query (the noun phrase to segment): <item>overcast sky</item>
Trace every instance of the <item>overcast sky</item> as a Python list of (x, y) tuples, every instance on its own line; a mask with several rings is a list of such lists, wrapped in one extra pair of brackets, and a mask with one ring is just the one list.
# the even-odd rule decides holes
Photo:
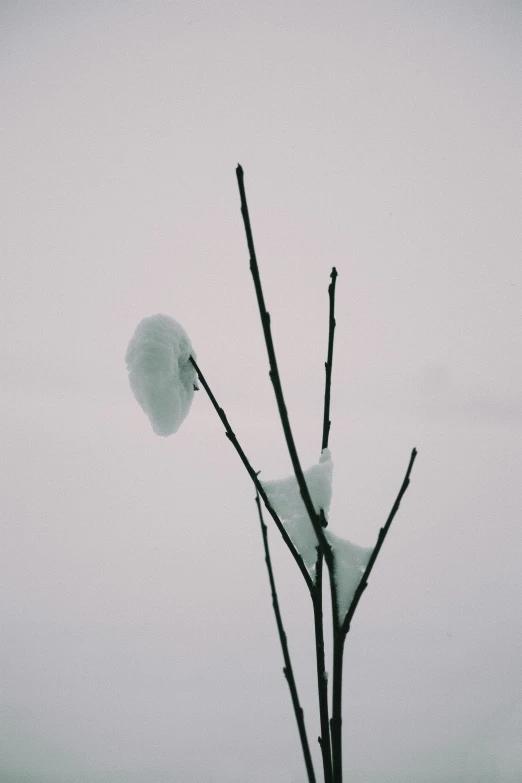
[[(313, 2), (95, 2), (4, 2), (0, 3), (1, 311), (0, 380), (1, 602), (0, 779), (9, 783), (302, 783), (305, 777), (271, 606), (252, 486), (203, 390), (178, 434), (160, 439), (131, 395), (123, 357), (140, 318), (162, 311), (180, 321), (190, 336), (203, 370), (256, 469), (269, 479), (291, 472), (271, 387), (240, 214), (234, 166), (243, 165), (258, 256), (290, 415), (304, 468), (319, 459), (330, 269), (339, 269), (330, 444), (335, 468), (331, 530), (362, 545), (372, 545), (399, 488), (413, 445), (420, 451), (409, 488), (352, 626), (345, 654), (344, 730), (346, 781), (358, 783), (517, 783), (522, 772), (521, 473), (522, 464), (521, 59), (522, 8), (518, 0)], [(312, 617), (309, 595), (274, 526), (270, 530), (281, 603), (319, 773)]]

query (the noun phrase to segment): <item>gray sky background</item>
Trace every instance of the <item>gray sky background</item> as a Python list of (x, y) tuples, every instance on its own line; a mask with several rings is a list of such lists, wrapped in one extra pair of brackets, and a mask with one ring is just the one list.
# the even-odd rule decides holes
[[(1, 139), (2, 174), (0, 404), (2, 627), (0, 713), (0, 778), (7, 783), (267, 783), (303, 783), (304, 773), (271, 608), (251, 485), (202, 390), (179, 434), (159, 439), (131, 395), (123, 359), (128, 341), (140, 318), (162, 311), (181, 321), (191, 338), (201, 366), (254, 465), (267, 479), (288, 474), (290, 468), (271, 390), (243, 232), (234, 168), (243, 163), (259, 261), (291, 418), (304, 466), (319, 458), (330, 268), (339, 269), (331, 438), (334, 467), (333, 531), (369, 546), (390, 509), (414, 445), (420, 449), (413, 480), (357, 614), (347, 646), (344, 725), (346, 777), (352, 783), (516, 783), (522, 771), (521, 554), (522, 307), (521, 236), (521, 5), (505, 2), (193, 3), (131, 2), (3, 2), (0, 7)], [(317, 729), (311, 606), (297, 569), (270, 527), (283, 610), (314, 752)]]

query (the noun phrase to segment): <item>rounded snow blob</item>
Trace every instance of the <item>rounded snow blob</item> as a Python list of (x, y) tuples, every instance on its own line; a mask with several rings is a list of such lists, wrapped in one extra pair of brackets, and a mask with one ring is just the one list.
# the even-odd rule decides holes
[(187, 334), (181, 325), (169, 316), (159, 314), (143, 319), (138, 325), (129, 343), (125, 357), (129, 375), (130, 386), (138, 402), (148, 416), (154, 431), (157, 435), (168, 436), (176, 432), (189, 412), (197, 382), (196, 372), (189, 360), (190, 356), (196, 357)]

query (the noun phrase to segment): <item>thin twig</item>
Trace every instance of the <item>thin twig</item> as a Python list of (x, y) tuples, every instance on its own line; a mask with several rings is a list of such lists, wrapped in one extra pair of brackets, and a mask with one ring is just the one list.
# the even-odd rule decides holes
[(410, 483), (410, 476), (417, 453), (417, 449), (413, 447), (405, 476), (398, 494), (385, 524), (380, 530), (377, 541), (363, 575), (360, 581), (342, 625), (342, 631), (345, 636), (350, 631), (350, 624), (361, 597), (367, 586), (369, 577), (380, 551), (394, 518), (399, 508), (402, 499)]
[(259, 493), (256, 493), (256, 501), (262, 533), (266, 564), (268, 573), (272, 597), (272, 602), (284, 660), (284, 667), (283, 672), (288, 684), (297, 724), (309, 783), (315, 783), (315, 774), (306, 730), (303, 710), (300, 704), (288, 647), (287, 639), (282, 620), (270, 555), (268, 540), (268, 531), (263, 519)]
[(325, 384), (324, 407), (322, 445), (322, 449), (328, 448), (329, 433), (331, 424), (329, 416), (330, 412), (330, 403), (331, 381), (333, 352), (334, 334), (336, 323), (334, 315), (335, 295), (335, 289), (337, 274), (337, 270), (333, 266), (331, 274), (331, 282), (328, 288), (329, 299), (330, 303), (329, 312), (329, 329), (327, 362), (325, 364)]
[(299, 487), (300, 493), (328, 566), (333, 562), (330, 547), (325, 537), (320, 517), (316, 512), (303, 474), (294, 440), (284, 399), (270, 326), (270, 317), (265, 305), (253, 239), (244, 184), (244, 173), (242, 168), (239, 164), (236, 169), (237, 178), (241, 201), (241, 209), (250, 257), (250, 268), (254, 283), (268, 355), (270, 370), (269, 374), (274, 390), (283, 429), (295, 476)]
[[(332, 758), (330, 734), (328, 699), (328, 686), (325, 663), (322, 597), (322, 576), (323, 554), (318, 547), (316, 570), (316, 590), (313, 596), (316, 648), (316, 656), (319, 706), (321, 730), (320, 745), (322, 753), (325, 783), (332, 783)], [(337, 275), (337, 270), (333, 266), (331, 274), (331, 282), (328, 288), (329, 300), (329, 326), (327, 360), (325, 364), (325, 382), (322, 445), (322, 449), (328, 448), (330, 425), (330, 404), (335, 322), (335, 287)], [(330, 579), (331, 590), (336, 591), (335, 581)]]
[(225, 427), (226, 435), (236, 450), (240, 458), (264, 503), (267, 510), (272, 517), (291, 553), (298, 565), (309, 589), (313, 591), (314, 583), (310, 576), (301, 556), (295, 547), (281, 521), (272, 506), (260, 481), (256, 472), (251, 465), (228, 421), (227, 417), (223, 409), (219, 406), (215, 397), (194, 358), (190, 355), (189, 359), (196, 371), (198, 377), (220, 419)]
[(342, 783), (342, 689), (343, 657), (345, 640), (350, 628), (350, 624), (363, 592), (367, 586), (369, 577), (403, 496), (409, 485), (411, 471), (418, 451), (413, 448), (405, 476), (396, 499), (385, 524), (379, 533), (378, 539), (366, 568), (357, 588), (345, 618), (341, 623), (334, 621), (333, 660), (332, 715), (330, 722), (332, 743), (333, 773), (333, 783)]

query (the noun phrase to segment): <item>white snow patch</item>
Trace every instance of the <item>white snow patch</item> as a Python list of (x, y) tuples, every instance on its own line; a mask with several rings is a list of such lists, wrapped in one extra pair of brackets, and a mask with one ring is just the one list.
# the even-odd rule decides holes
[(338, 603), (338, 621), (342, 623), (346, 615), (374, 548), (363, 548), (337, 536), (325, 529), (325, 535), (332, 549), (334, 560), (334, 578), (337, 591)]
[[(293, 475), (283, 479), (261, 482), (271, 504), (278, 515), (293, 544), (302, 558), (311, 577), (315, 580), (318, 541), (301, 496), (295, 475)], [(331, 452), (327, 449), (323, 449), (319, 462), (304, 471), (305, 480), (308, 487), (315, 510), (319, 513), (322, 508), (327, 520), (331, 501), (333, 464), (331, 458)]]
[(187, 334), (179, 323), (169, 316), (157, 314), (142, 320), (138, 325), (129, 343), (125, 357), (129, 374), (130, 385), (136, 399), (147, 415), (156, 434), (163, 436), (168, 436), (176, 432), (189, 412), (197, 382), (196, 372), (189, 360), (190, 356), (196, 357)]

